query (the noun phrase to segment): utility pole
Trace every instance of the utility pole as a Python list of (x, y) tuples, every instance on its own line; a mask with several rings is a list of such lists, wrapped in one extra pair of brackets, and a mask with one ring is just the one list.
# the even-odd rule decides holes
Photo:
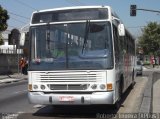
[(17, 52), (18, 52), (17, 56), (18, 68), (18, 75), (20, 71), (19, 66), (19, 59), (20, 47), (20, 32), (18, 35), (18, 46), (17, 50), (18, 48)]

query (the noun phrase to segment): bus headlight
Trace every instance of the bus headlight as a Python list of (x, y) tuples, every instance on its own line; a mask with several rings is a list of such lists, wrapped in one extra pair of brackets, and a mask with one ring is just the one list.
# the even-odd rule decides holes
[(45, 90), (45, 85), (41, 85), (41, 89), (44, 90)]
[(38, 89), (38, 87), (39, 86), (35, 85), (34, 84), (33, 89), (37, 90), (35, 89)]
[(92, 89), (96, 89), (97, 87), (96, 83), (95, 85), (94, 83), (91, 87)]
[(100, 87), (100, 89), (105, 89), (106, 87), (106, 85), (105, 84), (101, 84)]

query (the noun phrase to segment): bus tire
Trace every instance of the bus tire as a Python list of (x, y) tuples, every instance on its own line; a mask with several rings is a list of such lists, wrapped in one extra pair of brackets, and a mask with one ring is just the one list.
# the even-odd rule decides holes
[(123, 76), (121, 76), (119, 87), (119, 92), (118, 90), (119, 94), (119, 100), (121, 100), (123, 92)]
[(123, 92), (123, 77), (122, 79), (123, 75), (120, 80), (119, 85), (118, 93), (119, 97), (115, 104), (114, 105), (114, 109), (118, 110), (120, 108), (121, 104), (121, 100)]
[(115, 110), (118, 110), (120, 107), (121, 106), (120, 101), (116, 101), (116, 102), (113, 107)]

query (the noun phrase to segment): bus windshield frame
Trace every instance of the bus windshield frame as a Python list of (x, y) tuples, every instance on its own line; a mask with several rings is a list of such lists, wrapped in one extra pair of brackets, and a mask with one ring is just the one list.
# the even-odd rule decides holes
[(106, 8), (87, 8), (89, 9), (85, 8), (87, 9), (72, 9), (64, 10), (43, 12), (34, 13), (32, 17), (32, 19), (31, 23), (34, 24), (43, 23), (56, 22), (71, 21), (88, 20), (95, 20), (108, 19), (108, 9)]

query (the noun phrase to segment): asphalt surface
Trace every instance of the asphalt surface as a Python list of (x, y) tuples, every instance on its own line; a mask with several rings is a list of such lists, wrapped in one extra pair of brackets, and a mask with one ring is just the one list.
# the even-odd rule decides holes
[(21, 113), (29, 111), (30, 108), (32, 108), (32, 105), (30, 104), (29, 103), (27, 95), (27, 81), (22, 81), (20, 82), (12, 83), (8, 83), (0, 86), (0, 112), (3, 113)]
[(129, 89), (124, 95), (124, 96), (121, 101), (121, 106), (119, 109), (115, 109), (111, 106), (105, 106), (107, 105), (101, 106), (61, 106), (57, 107), (41, 105), (30, 104), (28, 100), (27, 93), (27, 80), (22, 80), (18, 82), (4, 83), (6, 84), (0, 85), (0, 112), (6, 114), (4, 113), (10, 114), (6, 116), (13, 116), (13, 114), (15, 114), (14, 116), (18, 116), (15, 118), (24, 119), (58, 119), (66, 118), (65, 119), (75, 118), (73, 119), (84, 118), (88, 119), (95, 118), (103, 118), (110, 115), (107, 114), (112, 114), (133, 113), (138, 113), (140, 108), (143, 97), (143, 93), (148, 80), (146, 79), (148, 78), (144, 77), (138, 76), (136, 79), (136, 83), (133, 90)]
[(121, 107), (118, 109), (113, 109), (113, 107), (104, 105), (105, 106), (58, 106), (60, 107), (50, 106), (40, 105), (30, 104), (28, 100), (27, 93), (27, 76), (17, 74), (8, 76), (8, 75), (4, 76), (0, 76), (0, 118), (1, 119), (1, 117), (6, 118), (11, 116), (20, 119), (54, 119), (68, 118), (68, 119), (72, 118), (76, 119), (81, 118), (91, 119), (92, 118), (106, 118), (106, 116), (114, 116), (111, 114), (117, 114), (115, 115), (126, 113), (130, 113), (134, 114), (141, 113), (160, 113), (160, 105), (159, 101), (160, 93), (159, 94), (160, 86), (159, 88), (160, 80), (160, 67), (153, 68), (149, 67), (150, 68), (144, 68), (144, 71), (143, 76), (140, 76), (136, 77), (136, 83), (133, 89), (129, 89), (124, 95), (124, 96), (121, 101)]

